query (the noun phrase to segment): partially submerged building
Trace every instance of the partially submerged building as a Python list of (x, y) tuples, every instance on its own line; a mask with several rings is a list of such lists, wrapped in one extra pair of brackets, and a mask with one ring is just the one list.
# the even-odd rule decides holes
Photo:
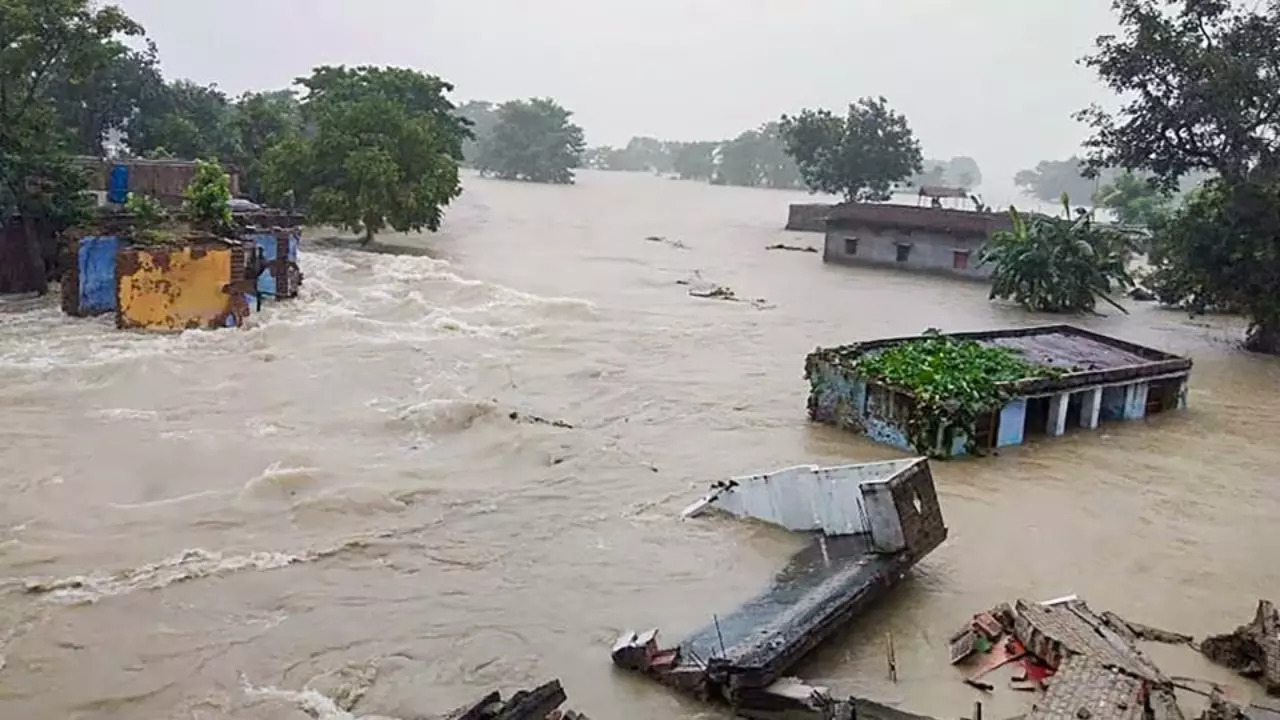
[(978, 252), (994, 231), (1013, 227), (1009, 214), (877, 203), (846, 203), (829, 208), (825, 216), (825, 238), (823, 261), (829, 263), (873, 265), (934, 272), (972, 279), (987, 279), (991, 273), (990, 267), (978, 266)]
[(1003, 402), (978, 413), (971, 427), (939, 427), (924, 448), (913, 442), (911, 429), (918, 420), (922, 405), (909, 389), (890, 385), (861, 371), (859, 360), (923, 339), (919, 336), (887, 339), (831, 348), (818, 348), (806, 358), (806, 377), (810, 384), (808, 407), (811, 420), (866, 434), (873, 440), (908, 451), (948, 457), (1021, 444), (1031, 437), (1063, 435), (1070, 428), (1096, 429), (1103, 422), (1136, 420), (1185, 407), (1192, 360), (1068, 325), (1055, 325), (1017, 329), (937, 335), (955, 342), (973, 342), (982, 347), (1006, 349), (1022, 360), (1030, 370), (1025, 377), (999, 383)]
[(833, 699), (827, 690), (785, 675), (806, 655), (893, 588), (919, 560), (943, 542), (947, 535), (927, 459), (913, 459), (833, 467), (802, 466), (734, 479), (714, 485), (711, 493), (685, 510), (685, 518), (713, 509), (811, 535), (812, 542), (792, 559), (767, 589), (729, 614), (717, 617), (670, 648), (659, 645), (657, 630), (623, 633), (611, 652), (616, 666), (643, 674), (663, 684), (696, 697), (728, 704), (739, 716), (751, 718), (810, 717), (826, 720), (850, 720), (856, 702)]
[(303, 277), (298, 266), (301, 215), (266, 211), (234, 216), (241, 229), (237, 237), (220, 237), (198, 232), (177, 232), (160, 241), (135, 237), (128, 214), (103, 215), (93, 228), (70, 235), (68, 268), (62, 280), (62, 310), (68, 314), (81, 317), (113, 313), (119, 328), (172, 331), (194, 328), (211, 329), (242, 326), (252, 310), (260, 309), (262, 298), (290, 298), (296, 296)]

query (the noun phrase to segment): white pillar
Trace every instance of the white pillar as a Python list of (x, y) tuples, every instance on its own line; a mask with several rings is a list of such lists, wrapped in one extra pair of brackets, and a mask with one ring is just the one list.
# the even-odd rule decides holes
[(1088, 429), (1096, 429), (1099, 424), (1103, 390), (1100, 386), (1086, 390), (1082, 393), (1083, 399), (1081, 413), (1081, 427)]
[(1046, 430), (1049, 436), (1060, 436), (1064, 434), (1066, 429), (1066, 419), (1070, 393), (1061, 393), (1051, 398), (1048, 425)]

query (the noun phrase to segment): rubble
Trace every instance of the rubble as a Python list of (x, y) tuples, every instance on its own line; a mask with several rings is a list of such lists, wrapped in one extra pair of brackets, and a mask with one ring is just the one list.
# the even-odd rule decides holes
[[(1209, 697), (1209, 706), (1198, 720), (1280, 720), (1280, 707), (1233, 702), (1218, 685), (1210, 683), (1208, 691), (1185, 684), (1203, 682), (1187, 678), (1169, 678), (1139, 650), (1139, 641), (1193, 646), (1193, 637), (1132, 622), (1110, 612), (1096, 612), (1074, 595), (1043, 602), (1018, 601), (1012, 606), (1005, 604), (974, 616), (951, 639), (949, 650), (952, 663), (971, 666), (964, 682), (987, 692), (995, 685), (977, 680), (1007, 663), (1022, 662), (1023, 676), (1013, 678), (1011, 690), (1042, 692), (1022, 720), (1184, 720), (1175, 689)], [(1199, 649), (1211, 659), (1262, 680), (1271, 693), (1268, 675), (1276, 666), (1280, 624), (1275, 608), (1268, 601), (1260, 601), (1255, 620), (1232, 633), (1203, 640)]]
[(1231, 633), (1210, 637), (1200, 643), (1200, 652), (1211, 661), (1235, 670), (1244, 676), (1258, 679), (1270, 695), (1280, 695), (1280, 614), (1270, 601), (1259, 600), (1254, 619), (1249, 624), (1241, 626)]
[(559, 710), (560, 706), (568, 699), (560, 681), (556, 679), (530, 690), (520, 690), (504, 701), (498, 691), (491, 692), (475, 702), (461, 707), (445, 716), (442, 720), (586, 720), (585, 716), (570, 710)]

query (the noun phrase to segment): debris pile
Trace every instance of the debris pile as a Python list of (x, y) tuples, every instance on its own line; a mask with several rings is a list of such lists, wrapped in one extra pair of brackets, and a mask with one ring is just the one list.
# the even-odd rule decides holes
[(498, 691), (491, 692), (476, 702), (461, 707), (446, 716), (445, 720), (587, 720), (585, 716), (570, 710), (558, 709), (568, 699), (559, 679), (546, 683), (532, 690), (520, 690), (504, 701)]
[(1270, 601), (1260, 599), (1253, 621), (1228, 634), (1209, 637), (1201, 643), (1200, 650), (1211, 661), (1237, 671), (1243, 676), (1260, 680), (1269, 695), (1280, 695), (1280, 614)]
[[(1008, 686), (1014, 690), (1040, 693), (1024, 720), (1182, 720), (1175, 688), (1208, 696), (1210, 702), (1200, 720), (1238, 720), (1242, 718), (1274, 717), (1272, 709), (1254, 705), (1244, 707), (1227, 699), (1218, 685), (1205, 693), (1166, 675), (1139, 650), (1138, 641), (1194, 646), (1192, 637), (1131, 622), (1109, 612), (1095, 613), (1083, 600), (1072, 596), (1039, 603), (1019, 600), (1012, 606), (1004, 604), (978, 614), (950, 638), (950, 662), (972, 667), (964, 682), (987, 693), (996, 686), (982, 680), (998, 668), (1013, 663), (1021, 664)], [(1254, 621), (1229, 634), (1206, 639), (1199, 648), (1210, 659), (1262, 680), (1268, 691), (1275, 694), (1275, 676), (1280, 658), (1280, 619), (1270, 602), (1261, 601)]]

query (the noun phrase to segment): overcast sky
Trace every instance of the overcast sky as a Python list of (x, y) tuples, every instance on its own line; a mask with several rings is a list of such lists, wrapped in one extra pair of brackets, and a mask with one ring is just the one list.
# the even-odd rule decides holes
[(1075, 152), (1087, 132), (1069, 114), (1094, 101), (1110, 102), (1110, 96), (1076, 60), (1089, 50), (1096, 35), (1115, 29), (1108, 0), (225, 0), (114, 0), (143, 25), (159, 47), (166, 76), (216, 84), (230, 93), (285, 86), (317, 64), (372, 64), (405, 66), (439, 75), (455, 84), (457, 100), (551, 96), (576, 112), (590, 143), (624, 144), (633, 134), (680, 140), (719, 139), (804, 107), (840, 108), (861, 95), (883, 95), (908, 117), (928, 157), (974, 156), (988, 180), (1007, 180), (1018, 169)]

